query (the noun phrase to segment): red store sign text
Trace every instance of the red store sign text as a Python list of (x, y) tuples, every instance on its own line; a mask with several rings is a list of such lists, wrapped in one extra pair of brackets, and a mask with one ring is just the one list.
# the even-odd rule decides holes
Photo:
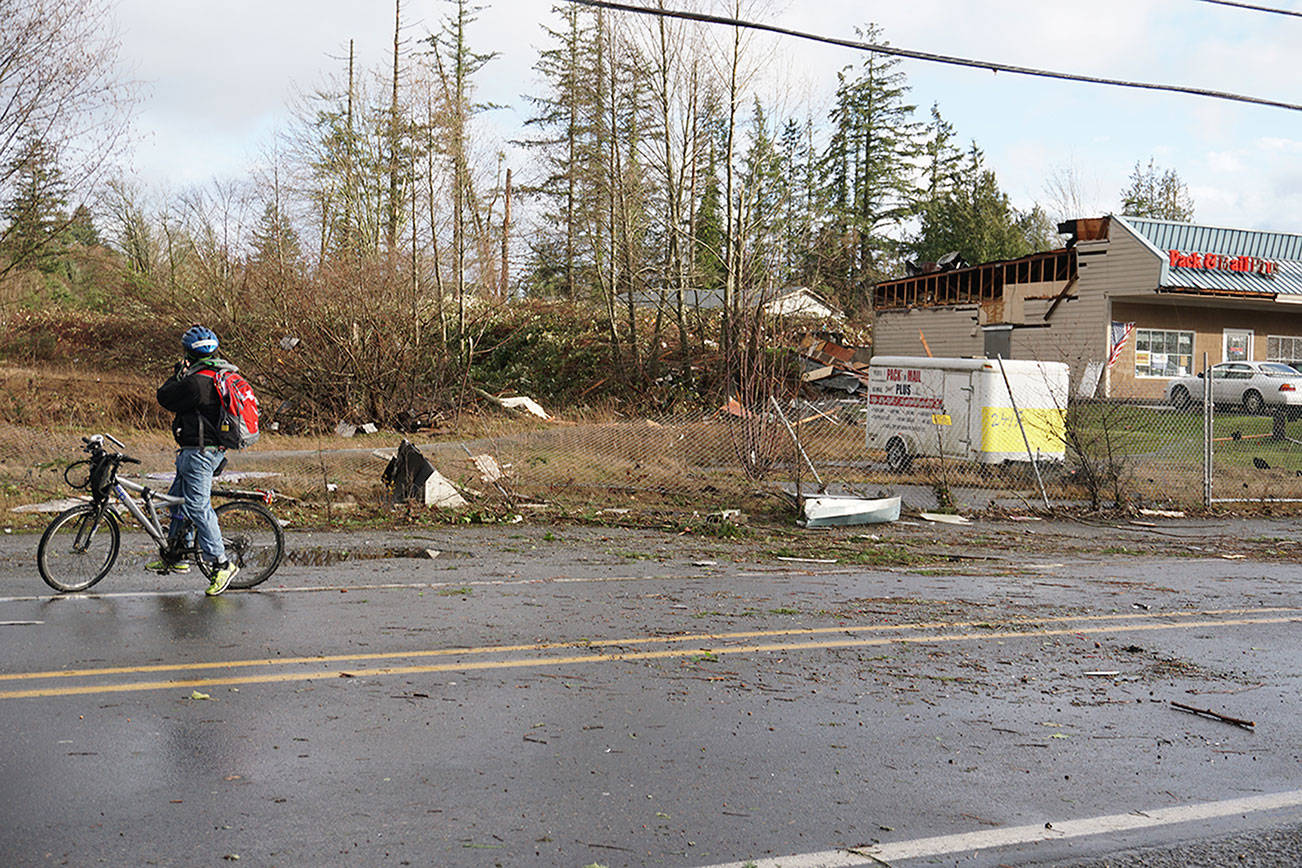
[(1194, 253), (1184, 254), (1176, 250), (1169, 250), (1169, 263), (1171, 268), (1189, 268), (1259, 274), (1263, 276), (1274, 276), (1277, 269), (1277, 263), (1249, 256), (1234, 256), (1210, 253)]

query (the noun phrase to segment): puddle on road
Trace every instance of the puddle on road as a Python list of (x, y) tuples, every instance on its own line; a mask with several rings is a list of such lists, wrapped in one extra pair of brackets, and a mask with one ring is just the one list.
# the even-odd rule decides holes
[(284, 558), (285, 563), (303, 566), (328, 566), (351, 561), (387, 560), (392, 559), (443, 560), (468, 558), (474, 556), (470, 552), (440, 549), (420, 546), (395, 546), (391, 547), (365, 547), (346, 549), (323, 547), (313, 547), (299, 548), (286, 551)]

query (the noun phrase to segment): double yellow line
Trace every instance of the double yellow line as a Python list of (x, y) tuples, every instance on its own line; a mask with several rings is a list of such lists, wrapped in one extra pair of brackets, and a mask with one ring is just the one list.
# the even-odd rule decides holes
[[(28, 684), (75, 679), (83, 683), (72, 685), (49, 685), (0, 690), (0, 700), (293, 682), (342, 677), (375, 678), (431, 673), (523, 668), (538, 668), (703, 656), (745, 655), (870, 647), (897, 644), (925, 644), (1060, 636), (1302, 623), (1302, 608), (1278, 607), (1005, 620), (996, 625), (989, 621), (919, 622), (883, 625), (847, 626), (555, 642), (286, 658), (232, 660), (0, 674), (0, 682)], [(133, 681), (133, 676), (172, 672), (191, 673), (220, 670), (237, 674)], [(450, 662), (355, 669), (342, 665), (394, 661), (428, 660), (436, 658), (458, 658)], [(562, 655), (557, 650), (649, 648), (645, 650), (600, 651)], [(794, 641), (755, 642), (779, 637)], [(476, 659), (490, 654), (505, 659)]]

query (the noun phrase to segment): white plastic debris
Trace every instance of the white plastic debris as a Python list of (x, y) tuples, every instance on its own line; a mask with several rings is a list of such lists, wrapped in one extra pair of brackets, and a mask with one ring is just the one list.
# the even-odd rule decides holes
[(482, 481), (488, 483), (499, 481), (505, 476), (495, 457), (485, 454), (471, 456), (471, 460), (479, 474)]
[(963, 516), (954, 514), (923, 512), (919, 514), (921, 518), (930, 522), (951, 524), (956, 525), (968, 525), (972, 523), (971, 520)]
[(450, 481), (436, 470), (432, 470), (429, 477), (424, 481), (423, 503), (428, 506), (454, 508), (463, 506), (467, 503)]
[(526, 396), (521, 396), (517, 397), (505, 398), (500, 399), (501, 406), (511, 409), (522, 409), (544, 420), (548, 420), (551, 418), (541, 406), (531, 398)]

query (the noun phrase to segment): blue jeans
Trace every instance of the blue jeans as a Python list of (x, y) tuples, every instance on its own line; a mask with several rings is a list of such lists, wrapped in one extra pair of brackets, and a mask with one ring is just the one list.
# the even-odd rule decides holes
[(184, 447), (177, 451), (176, 474), (168, 494), (184, 498), (184, 506), (172, 506), (169, 532), (173, 543), (178, 542), (177, 537), (186, 516), (192, 522), (200, 551), (206, 560), (213, 563), (220, 563), (226, 560), (225, 552), (217, 517), (211, 502), (212, 478), (225, 456), (222, 451), (209, 448)]

